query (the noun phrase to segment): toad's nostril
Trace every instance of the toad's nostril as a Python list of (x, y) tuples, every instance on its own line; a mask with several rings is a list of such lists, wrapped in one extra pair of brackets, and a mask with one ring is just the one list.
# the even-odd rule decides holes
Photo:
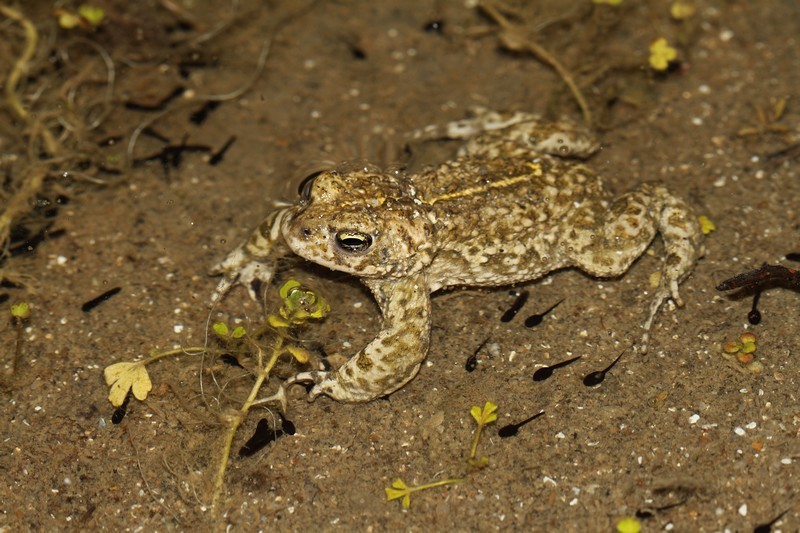
[(309, 228), (305, 227), (302, 229), (302, 233), (303, 237), (308, 238), (310, 238), (312, 234), (312, 232)]

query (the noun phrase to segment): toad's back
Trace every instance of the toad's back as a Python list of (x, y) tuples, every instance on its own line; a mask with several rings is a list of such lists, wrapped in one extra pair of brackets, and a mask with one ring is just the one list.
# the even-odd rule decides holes
[(414, 187), (421, 198), (431, 205), (435, 219), (433, 240), (438, 251), (430, 268), (430, 280), (437, 288), (455, 285), (495, 285), (512, 283), (537, 277), (567, 264), (566, 248), (582, 244), (578, 232), (585, 229), (588, 238), (598, 218), (597, 213), (605, 207), (600, 181), (581, 165), (548, 156), (541, 156), (534, 159), (512, 158), (463, 158), (428, 170), (412, 177)]

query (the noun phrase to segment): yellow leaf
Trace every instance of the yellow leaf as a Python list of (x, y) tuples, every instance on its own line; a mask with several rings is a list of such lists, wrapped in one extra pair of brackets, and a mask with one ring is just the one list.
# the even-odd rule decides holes
[(59, 26), (65, 29), (70, 29), (78, 26), (82, 22), (79, 16), (69, 12), (63, 10), (59, 10), (58, 16), (58, 20)]
[(692, 16), (695, 12), (695, 6), (689, 2), (676, 1), (671, 5), (670, 9), (670, 13), (672, 17), (676, 20), (684, 20)]
[(400, 478), (397, 478), (390, 487), (385, 488), (387, 499), (389, 501), (400, 498), (403, 498), (402, 505), (404, 508), (408, 509), (410, 505), (410, 495), (409, 497), (410, 490)]
[(402, 502), (402, 507), (407, 510), (410, 508), (410, 493), (404, 496)]
[(496, 413), (498, 406), (489, 401), (487, 401), (484, 407), (483, 414), (483, 423), (488, 424), (493, 422), (497, 420), (497, 415)]
[(715, 225), (706, 215), (702, 215), (698, 217), (701, 226), (701, 230), (704, 235), (706, 235), (717, 229)]
[(640, 533), (641, 529), (641, 523), (636, 519), (632, 517), (625, 517), (618, 522), (616, 527), (618, 533)]
[(142, 363), (136, 362), (121, 362), (106, 367), (104, 371), (104, 377), (107, 384), (110, 388), (109, 399), (113, 406), (118, 407), (123, 404), (128, 392), (132, 390), (134, 397), (139, 400), (144, 400), (149, 392), (152, 388), (152, 383), (145, 367)]
[(666, 39), (662, 37), (657, 39), (650, 45), (649, 49), (650, 53), (649, 62), (652, 68), (659, 71), (666, 70), (669, 65), (669, 62), (675, 60), (677, 57), (677, 50), (669, 45)]
[(287, 345), (286, 350), (300, 363), (307, 363), (310, 357), (308, 351), (300, 347), (292, 345)]
[(241, 326), (237, 326), (233, 331), (230, 336), (234, 339), (238, 339), (241, 338), (246, 334), (246, 330), (245, 328)]
[(482, 413), (481, 408), (478, 406), (473, 406), (470, 411), (470, 413), (477, 423), (479, 424), (481, 423), (481, 419)]
[(285, 328), (291, 325), (288, 321), (278, 315), (270, 314), (267, 318), (269, 325), (276, 328)]
[(593, 3), (598, 4), (619, 5), (621, 4), (622, 0), (593, 0)]

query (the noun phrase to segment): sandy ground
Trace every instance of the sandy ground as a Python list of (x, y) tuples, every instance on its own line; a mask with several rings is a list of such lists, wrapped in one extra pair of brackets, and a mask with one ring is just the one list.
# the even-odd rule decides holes
[[(168, 358), (149, 366), (154, 389), (144, 403), (133, 399), (121, 424), (114, 424), (102, 368), (158, 350), (205, 343), (209, 296), (218, 280), (206, 272), (252, 229), (277, 200), (292, 201), (303, 173), (324, 162), (364, 157), (383, 165), (403, 159), (404, 135), (417, 128), (461, 118), (475, 105), (581, 119), (581, 112), (555, 71), (529, 54), (502, 50), (496, 24), (465, 0), (438, 1), (182, 3), (194, 27), (158, 2), (96, 1), (107, 13), (98, 31), (57, 30), (49, 1), (26, 2), (22, 8), (43, 35), (35, 70), (19, 84), (30, 109), (65, 111), (56, 98), (33, 100), (31, 95), (83, 75), (77, 105), (102, 102), (107, 72), (95, 48), (72, 41), (86, 38), (103, 47), (115, 65), (116, 82), (107, 117), (84, 138), (94, 144), (119, 136), (95, 152), (119, 169), (134, 128), (148, 120), (158, 136), (143, 134), (133, 150), (140, 163), (120, 174), (88, 169), (103, 185), (53, 172), (37, 200), (58, 209), (40, 209), (17, 228), (15, 251), (1, 267), (30, 277), (28, 288), (6, 283), (0, 290), (3, 306), (30, 301), (19, 362), (13, 369), (16, 327), (4, 318), (0, 330), (5, 384), (0, 394), (0, 530), (305, 530), (380, 531), (473, 530), (610, 531), (625, 516), (638, 516), (644, 531), (746, 531), (773, 521), (772, 531), (798, 531), (799, 426), (798, 292), (775, 286), (760, 297), (761, 324), (746, 321), (753, 298), (717, 292), (717, 282), (767, 262), (798, 266), (783, 257), (800, 249), (800, 182), (797, 171), (800, 4), (793, 1), (696, 1), (696, 13), (681, 23), (671, 19), (667, 0), (594, 6), (587, 0), (507, 3), (512, 20), (571, 71), (587, 99), (603, 149), (588, 163), (616, 193), (649, 179), (663, 182), (718, 226), (706, 239), (706, 254), (682, 288), (685, 308), (664, 310), (654, 328), (651, 350), (645, 357), (626, 355), (598, 387), (584, 387), (583, 376), (606, 366), (637, 337), (649, 300), (649, 277), (660, 268), (660, 240), (620, 279), (596, 280), (571, 270), (525, 286), (532, 296), (513, 322), (498, 320), (515, 299), (508, 289), (452, 291), (434, 298), (433, 347), (418, 377), (386, 400), (350, 406), (323, 398), (307, 403), (302, 388), (291, 389), (287, 416), (298, 429), (248, 458), (233, 457), (216, 514), (208, 505), (223, 430), (219, 417), (241, 404), (253, 381), (243, 369), (218, 362), (206, 368), (201, 392), (199, 357)], [(379, 329), (378, 311), (367, 291), (351, 278), (298, 263), (286, 264), (268, 291), (274, 303), (279, 283), (295, 277), (326, 295), (334, 307), (328, 320), (302, 333), (320, 344), (318, 354), (353, 353)], [(489, 458), (488, 467), (470, 470), (466, 462), (475, 426), (469, 410), (490, 400), (498, 405), (499, 420), (482, 435), (478, 453)], [(215, 310), (212, 320), (260, 322), (264, 310), (238, 288)], [(229, 94), (252, 78), (266, 38), (272, 43), (266, 64), (249, 90), (209, 111), (205, 121), (190, 120), (207, 95)], [(721, 356), (723, 343), (754, 331), (759, 374)], [(398, 477), (411, 486), (464, 475), (463, 483), (414, 493), (407, 511), (383, 492)], [(648, 46), (660, 36), (678, 48), (679, 58), (668, 72), (658, 74), (648, 67)], [(19, 27), (3, 19), (0, 72), (7, 73), (23, 47)], [(6, 114), (1, 149), (5, 157), (20, 150), (23, 125)], [(233, 442), (237, 451), (271, 413), (263, 408), (252, 411)], [(578, 355), (581, 359), (540, 382), (531, 380), (534, 370)], [(236, 139), (216, 165), (206, 152), (181, 149), (181, 143), (218, 150), (234, 135)], [(496, 430), (543, 410), (545, 414), (505, 439)], [(562, 299), (563, 303), (531, 330), (521, 323)], [(119, 293), (86, 312), (81, 305), (115, 286)], [(464, 363), (488, 337), (473, 373)], [(71, 54), (64, 65), (47, 57), (66, 46)], [(6, 195), (19, 165), (5, 165)], [(164, 99), (178, 89), (193, 91), (195, 98)], [(784, 97), (789, 102), (779, 119), (770, 115)], [(190, 43), (230, 17), (222, 31)], [(43, 240), (26, 240), (49, 220)]]

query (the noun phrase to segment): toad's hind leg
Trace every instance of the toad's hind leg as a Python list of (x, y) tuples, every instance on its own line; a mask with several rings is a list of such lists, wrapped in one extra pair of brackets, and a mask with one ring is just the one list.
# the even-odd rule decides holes
[(646, 352), (649, 339), (649, 332), (662, 304), (671, 297), (678, 306), (683, 305), (678, 288), (679, 284), (691, 271), (695, 262), (702, 252), (701, 239), (702, 233), (696, 216), (684, 201), (674, 196), (663, 186), (646, 183), (617, 199), (606, 210), (588, 208), (576, 210), (574, 226), (587, 237), (581, 240), (589, 244), (581, 248), (576, 247), (570, 254), (573, 264), (586, 272), (599, 277), (610, 277), (622, 275), (637, 258), (645, 251), (657, 233), (661, 234), (664, 244), (666, 256), (662, 268), (660, 281), (643, 326), (644, 330), (641, 351)]

